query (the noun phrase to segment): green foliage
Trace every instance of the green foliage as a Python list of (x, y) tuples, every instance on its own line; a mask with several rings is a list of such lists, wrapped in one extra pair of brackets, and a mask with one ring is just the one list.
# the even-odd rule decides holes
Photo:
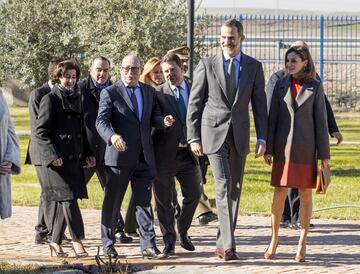
[(76, 7), (72, 1), (68, 0), (53, 1), (45, 0), (26, 0), (20, 1), (14, 0), (0, 5), (0, 48), (2, 53), (0, 56), (0, 81), (15, 79), (19, 80), (23, 85), (31, 87), (38, 86), (47, 80), (47, 67), (49, 60), (55, 57), (77, 57), (82, 51), (78, 34), (75, 27)]
[[(161, 57), (171, 48), (178, 47), (186, 44), (187, 11), (186, 0), (175, 1), (171, 0), (154, 1), (150, 0), (114, 0), (100, 1), (84, 0), (80, 1), (68, 0), (59, 0), (55, 1), (47, 0), (9, 0), (0, 6), (0, 50), (2, 54), (0, 58), (0, 83), (10, 79), (17, 79), (24, 85), (31, 88), (39, 86), (47, 79), (46, 69), (50, 59), (54, 57), (71, 57), (79, 59), (83, 72), (87, 71), (87, 64), (92, 57), (100, 55), (108, 57), (114, 63), (113, 78), (118, 78), (119, 66), (122, 59), (128, 53), (135, 53), (145, 60), (155, 56)], [(196, 24), (196, 33), (202, 33), (208, 22), (202, 21)], [(203, 38), (200, 34), (195, 43), (197, 53), (201, 53)]]

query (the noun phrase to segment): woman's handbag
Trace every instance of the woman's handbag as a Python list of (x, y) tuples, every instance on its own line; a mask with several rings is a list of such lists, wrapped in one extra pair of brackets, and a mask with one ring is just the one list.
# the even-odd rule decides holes
[(325, 169), (322, 165), (318, 171), (316, 189), (316, 193), (319, 194), (325, 194), (330, 183), (330, 178), (332, 175), (332, 174), (330, 169), (328, 165)]

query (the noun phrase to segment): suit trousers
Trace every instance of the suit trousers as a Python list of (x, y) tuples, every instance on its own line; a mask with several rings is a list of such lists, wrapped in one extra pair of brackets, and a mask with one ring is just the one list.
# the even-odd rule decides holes
[(297, 224), (299, 221), (299, 216), (300, 200), (298, 190), (297, 188), (289, 188), (288, 190), (288, 194), (285, 202), (283, 215), (282, 216), (282, 220), (283, 222), (288, 221), (293, 225)]
[[(55, 201), (51, 201), (44, 199), (43, 195), (41, 193), (38, 212), (38, 222), (36, 226), (35, 227), (36, 234), (35, 238), (39, 240), (52, 235), (53, 226), (56, 214), (57, 206), (57, 202)], [(35, 166), (35, 169), (41, 186), (42, 186), (44, 181), (43, 167), (41, 166)]]
[(53, 232), (52, 237), (52, 242), (59, 244), (61, 244), (63, 235), (67, 226), (70, 234), (73, 241), (83, 240), (85, 235), (84, 230), (84, 225), (80, 210), (77, 199), (73, 199), (75, 200), (61, 201), (56, 202), (58, 207), (54, 224)]
[(127, 209), (125, 218), (124, 231), (127, 233), (136, 233), (138, 227), (136, 219), (136, 212), (135, 207), (133, 194), (131, 192), (130, 198)]
[(234, 233), (236, 227), (238, 210), (240, 200), (246, 155), (238, 155), (234, 142), (232, 129), (231, 126), (223, 144), (216, 153), (208, 155), (215, 182), (215, 190), (217, 210), (219, 222), (219, 227), (217, 235), (216, 248), (222, 248), (225, 250), (230, 249), (236, 249)]
[(207, 156), (200, 156), (199, 159), (199, 164), (202, 176), (201, 191), (201, 195), (200, 200), (195, 212), (194, 217), (195, 218), (197, 218), (202, 215), (209, 213), (213, 212), (212, 211), (208, 198), (204, 191), (204, 184), (206, 184), (206, 175), (209, 163)]
[(178, 148), (176, 156), (176, 164), (173, 166), (167, 167), (166, 170), (161, 170), (155, 180), (154, 187), (155, 198), (159, 222), (165, 244), (171, 243), (174, 244), (176, 240), (176, 234), (174, 225), (175, 221), (174, 212), (174, 208), (172, 204), (175, 179), (176, 178), (180, 185), (183, 197), (180, 214), (177, 220), (178, 231), (180, 235), (186, 235), (191, 223), (201, 195), (201, 172), (199, 166), (195, 164), (193, 159), (192, 159), (188, 148)]
[(130, 180), (134, 197), (134, 201), (136, 210), (136, 218), (139, 228), (140, 246), (142, 250), (155, 246), (155, 238), (154, 223), (151, 211), (151, 194), (152, 186), (155, 175), (155, 170), (147, 165), (147, 164), (142, 156), (135, 167), (106, 167), (109, 173), (104, 189), (104, 197), (102, 209), (101, 226), (101, 236), (104, 249), (107, 249), (115, 244), (115, 238), (116, 218), (128, 185)]
[[(105, 166), (94, 166), (96, 167), (84, 168), (84, 174), (85, 182), (87, 183), (91, 180), (92, 176), (96, 173), (102, 189), (104, 190), (104, 187), (106, 183), (107, 169)], [(116, 232), (120, 231), (124, 231), (124, 221), (119, 208), (118, 212), (118, 216), (116, 218), (117, 222), (116, 225)]]

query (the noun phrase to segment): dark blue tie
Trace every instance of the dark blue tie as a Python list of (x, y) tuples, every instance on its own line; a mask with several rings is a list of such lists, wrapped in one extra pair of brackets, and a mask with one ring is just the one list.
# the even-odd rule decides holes
[[(181, 120), (184, 124), (186, 120), (186, 111), (187, 111), (184, 99), (181, 93), (181, 88), (180, 86), (175, 88), (175, 92), (177, 99), (177, 103), (180, 115)], [(180, 143), (183, 145), (186, 145), (186, 139), (184, 135), (185, 134), (182, 134), (180, 139)]]
[(186, 107), (184, 99), (180, 91), (181, 89), (181, 87), (176, 87), (175, 90), (176, 95), (177, 99), (178, 108), (180, 113), (180, 117), (183, 123), (184, 121), (185, 123), (186, 115)]
[(130, 87), (130, 99), (134, 108), (137, 118), (140, 120), (139, 117), (139, 112), (138, 107), (137, 98), (135, 93), (136, 87)]

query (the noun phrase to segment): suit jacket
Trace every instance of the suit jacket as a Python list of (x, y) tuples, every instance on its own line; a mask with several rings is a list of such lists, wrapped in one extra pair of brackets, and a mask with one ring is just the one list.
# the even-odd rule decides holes
[[(169, 84), (166, 81), (165, 83), (157, 87), (156, 98), (163, 116), (168, 115), (172, 115), (175, 120), (174, 124), (169, 128), (162, 130), (154, 130), (153, 135), (153, 139), (155, 154), (156, 164), (159, 174), (162, 170), (166, 172), (167, 168), (166, 167), (172, 166), (176, 163), (176, 159), (177, 149), (180, 141), (183, 136), (187, 141), (186, 121), (182, 121), (175, 96)], [(193, 153), (189, 149), (189, 152), (195, 163), (199, 163)], [(191, 87), (188, 81), (185, 80), (189, 92)]]
[[(141, 150), (142, 148), (145, 160), (150, 167), (155, 168), (154, 151), (151, 136), (151, 125), (159, 128), (163, 128), (163, 118), (156, 103), (155, 96), (155, 89), (147, 84), (139, 83), (140, 85), (143, 102), (143, 110), (140, 122), (136, 114), (127, 92), (126, 88), (121, 80), (102, 90), (100, 96), (99, 109), (96, 121), (96, 128), (99, 134), (107, 145), (104, 158), (106, 166), (124, 167), (134, 167), (138, 161)], [(118, 152), (110, 141), (111, 137), (115, 133), (120, 135), (126, 143), (127, 149), (123, 152)]]
[(87, 139), (89, 143), (92, 154), (96, 159), (96, 165), (98, 166), (104, 164), (104, 157), (106, 148), (106, 144), (100, 136), (97, 131), (95, 125), (99, 107), (100, 95), (101, 90), (98, 89), (94, 84), (92, 79), (90, 75), (89, 75), (78, 83), (81, 92), (81, 96), (83, 107), (83, 118), (85, 127), (85, 131)]
[[(282, 69), (272, 74), (267, 84), (265, 89), (266, 93), (268, 110), (269, 112), (272, 97), (274, 88), (277, 81), (286, 75), (286, 69)], [(325, 101), (326, 107), (327, 119), (329, 134), (331, 135), (335, 132), (339, 132), (339, 131), (335, 118), (332, 108), (328, 99), (326, 95), (325, 96)], [(317, 79), (320, 79), (319, 75)]]
[(38, 117), (38, 114), (40, 103), (43, 97), (51, 91), (51, 89), (48, 83), (45, 83), (44, 85), (34, 90), (30, 93), (29, 104), (28, 103), (30, 118), (30, 125), (31, 135), (29, 141), (25, 162), (25, 164), (41, 165), (41, 156), (38, 143), (36, 137), (35, 138), (36, 121)]
[(249, 103), (251, 100), (255, 124), (256, 131), (258, 139), (266, 140), (267, 132), (267, 119), (266, 98), (264, 90), (264, 75), (261, 63), (253, 58), (242, 53), (241, 57), (242, 59), (241, 70), (238, 87), (233, 105), (230, 104), (227, 98), (226, 83), (223, 57), (222, 52), (214, 56), (207, 58), (201, 60), (194, 73), (193, 84), (190, 95), (187, 116), (187, 136), (188, 140), (200, 138), (205, 155), (217, 152), (224, 142), (231, 124), (233, 128), (233, 135), (237, 152), (241, 155), (245, 155), (249, 153), (250, 128), (249, 107)]

